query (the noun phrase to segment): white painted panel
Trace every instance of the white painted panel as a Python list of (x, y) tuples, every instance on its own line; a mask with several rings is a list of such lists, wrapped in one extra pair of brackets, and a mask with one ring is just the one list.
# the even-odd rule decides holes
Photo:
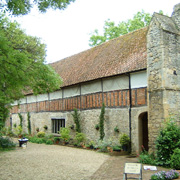
[(50, 100), (62, 98), (62, 90), (58, 90), (60, 91), (56, 91), (49, 94), (50, 96)]
[(69, 97), (77, 96), (80, 95), (80, 87), (78, 86), (73, 87), (64, 89), (64, 98)]
[(113, 77), (103, 80), (103, 90), (104, 92), (109, 91), (117, 90), (128, 89), (129, 87), (129, 80), (128, 76), (124, 76), (125, 75), (121, 76)]
[(28, 96), (27, 97), (27, 103), (32, 103), (36, 102), (36, 98), (37, 100), (36, 96), (32, 95)]
[(81, 93), (82, 95), (87, 94), (94, 93), (102, 91), (101, 85), (101, 81), (99, 80), (100, 81), (96, 81), (84, 84), (81, 86)]
[(131, 88), (134, 88), (147, 87), (147, 72), (145, 71), (141, 71), (143, 72), (132, 73), (131, 76)]
[(18, 101), (13, 101), (15, 102), (11, 103), (12, 106), (18, 105)]
[(47, 101), (48, 99), (48, 94), (41, 94), (37, 95), (37, 100), (38, 102), (43, 101)]
[(25, 104), (26, 102), (26, 98), (23, 98), (19, 100), (18, 103), (21, 104)]

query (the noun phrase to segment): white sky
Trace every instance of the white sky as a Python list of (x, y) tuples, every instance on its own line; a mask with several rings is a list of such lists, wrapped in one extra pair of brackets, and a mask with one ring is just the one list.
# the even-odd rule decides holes
[(89, 44), (90, 33), (94, 32), (95, 29), (102, 30), (105, 20), (109, 19), (116, 22), (117, 24), (121, 21), (125, 21), (128, 19), (132, 19), (135, 14), (139, 11), (143, 10), (147, 13), (153, 14), (153, 12), (159, 12), (160, 9), (167, 15), (171, 16), (173, 9), (174, 5), (178, 4), (180, 0), (122, 0), (76, 0), (76, 2), (71, 4), (68, 8), (63, 11), (56, 10), (56, 11), (49, 10), (46, 14), (39, 14), (35, 9), (28, 15), (16, 18), (16, 19), (21, 25), (27, 34), (39, 37), (41, 37), (43, 43), (47, 44), (47, 54), (46, 61), (49, 63), (57, 61), (90, 48), (88, 44)]

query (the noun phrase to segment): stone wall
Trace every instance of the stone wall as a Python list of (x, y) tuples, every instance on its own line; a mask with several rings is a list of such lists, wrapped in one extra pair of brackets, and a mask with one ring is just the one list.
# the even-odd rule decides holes
[[(127, 107), (125, 108), (106, 108), (105, 111), (105, 120), (104, 124), (105, 128), (105, 138), (103, 139), (107, 140), (111, 138), (115, 139), (118, 144), (119, 142), (119, 138), (120, 134), (121, 133), (125, 133), (129, 135), (129, 108)], [(72, 114), (71, 116), (72, 111), (68, 111), (70, 112), (41, 112), (37, 113), (33, 112), (29, 114), (31, 115), (30, 121), (31, 119), (31, 125), (33, 134), (36, 134), (36, 127), (40, 128), (40, 131), (45, 131), (43, 127), (45, 125), (49, 126), (48, 127), (47, 133), (52, 133), (52, 118), (64, 118), (65, 120), (66, 127), (69, 127), (74, 124)], [(96, 142), (98, 142), (100, 136), (99, 134), (99, 130), (95, 130), (95, 125), (99, 123), (99, 118), (101, 110), (99, 109), (94, 109), (92, 110), (85, 110), (79, 111), (81, 119), (81, 126), (82, 132), (86, 134), (87, 138), (87, 139), (92, 140)], [(147, 111), (147, 106), (144, 106), (140, 107), (132, 108), (132, 130), (131, 134), (132, 138), (132, 151), (136, 153), (139, 149), (139, 137), (138, 118), (140, 113)], [(24, 132), (27, 132), (27, 113), (22, 113), (23, 119), (23, 128)], [(12, 117), (13, 121), (13, 125), (15, 123), (18, 125), (20, 122), (19, 118), (17, 114), (13, 114)], [(119, 133), (115, 132), (114, 129), (117, 126), (121, 132)], [(75, 130), (71, 130), (71, 132), (72, 138), (75, 134)]]
[[(148, 84), (148, 92), (149, 96), (148, 99), (149, 131), (149, 146), (151, 151), (153, 151), (155, 146), (154, 143), (159, 131), (158, 131), (170, 114), (178, 115), (180, 112), (180, 50), (180, 33), (175, 22), (180, 22), (178, 21), (173, 21), (176, 19), (175, 14), (178, 19), (180, 14), (174, 12), (173, 18), (154, 13), (149, 29), (147, 36), (147, 48), (148, 60), (147, 64)], [(179, 12), (180, 10), (180, 4), (176, 6), (175, 10)]]

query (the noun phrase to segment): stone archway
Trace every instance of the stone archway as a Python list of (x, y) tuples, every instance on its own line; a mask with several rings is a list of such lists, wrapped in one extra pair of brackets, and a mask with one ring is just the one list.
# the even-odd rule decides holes
[(142, 150), (142, 146), (144, 147), (147, 152), (149, 148), (148, 145), (148, 113), (146, 112), (144, 112), (140, 114), (139, 117), (139, 148), (140, 152)]

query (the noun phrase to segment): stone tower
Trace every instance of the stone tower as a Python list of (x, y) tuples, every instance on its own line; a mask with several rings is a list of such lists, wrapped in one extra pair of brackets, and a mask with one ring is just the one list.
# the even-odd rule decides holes
[(159, 131), (167, 117), (171, 114), (176, 116), (180, 115), (180, 4), (177, 4), (174, 8), (174, 10), (171, 17), (165, 16), (160, 14), (154, 13), (152, 20), (150, 24), (147, 36), (147, 62), (148, 84), (148, 113), (149, 143), (149, 147), (150, 151), (154, 151), (155, 144), (154, 143)]

